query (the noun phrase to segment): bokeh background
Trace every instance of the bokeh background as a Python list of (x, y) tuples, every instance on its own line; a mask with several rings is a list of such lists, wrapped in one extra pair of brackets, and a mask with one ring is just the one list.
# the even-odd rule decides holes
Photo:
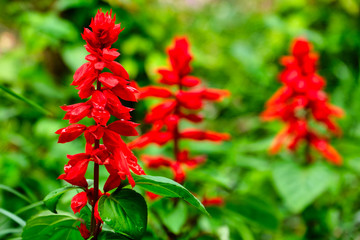
[[(76, 90), (70, 85), (74, 71), (85, 62), (86, 51), (80, 34), (100, 7), (105, 11), (111, 8), (124, 29), (114, 47), (122, 53), (118, 60), (141, 86), (155, 83), (158, 78), (155, 69), (167, 65), (165, 50), (175, 36), (188, 36), (194, 58), (193, 75), (201, 77), (207, 86), (230, 90), (232, 95), (220, 103), (207, 105), (203, 112), (207, 119), (199, 128), (231, 133), (232, 141), (221, 144), (183, 142), (194, 153), (206, 153), (209, 159), (203, 166), (188, 173), (187, 187), (199, 196), (223, 196), (226, 202), (225, 206), (208, 208), (212, 217), (201, 216), (194, 225), (188, 218), (193, 209), (183, 205), (160, 215), (171, 231), (178, 232), (178, 239), (230, 239), (259, 240), (282, 239), (286, 240), (329, 239), (353, 240), (360, 239), (360, 146), (360, 73), (360, 34), (359, 1), (355, 0), (118, 0), (100, 1), (96, 0), (0, 0), (0, 185), (0, 208), (17, 215), (25, 221), (43, 208), (40, 202), (46, 194), (65, 184), (56, 178), (62, 173), (67, 155), (82, 152), (84, 144), (81, 139), (68, 144), (57, 144), (56, 130), (67, 125), (59, 106), (79, 102)], [(303, 166), (303, 152), (290, 153), (286, 151), (271, 157), (267, 151), (273, 137), (282, 128), (279, 122), (263, 123), (259, 118), (265, 102), (281, 86), (276, 77), (282, 69), (278, 62), (279, 58), (288, 53), (291, 40), (299, 36), (306, 36), (320, 55), (319, 73), (327, 79), (326, 89), (332, 103), (343, 108), (347, 116), (338, 122), (343, 130), (343, 137), (330, 141), (345, 159), (342, 167), (333, 167), (319, 156), (313, 166)], [(0, 239), (20, 239), (21, 228), (0, 211)], [(150, 214), (147, 239), (168, 239)], [(146, 112), (153, 103), (147, 100), (136, 105), (134, 120), (141, 123)], [(153, 146), (135, 154), (170, 151), (170, 146), (161, 149)], [(71, 194), (61, 199), (61, 207), (68, 212)], [(156, 208), (159, 203), (149, 202), (149, 208)], [(144, 124), (139, 130), (143, 132), (149, 127)], [(172, 175), (164, 171), (156, 174)]]

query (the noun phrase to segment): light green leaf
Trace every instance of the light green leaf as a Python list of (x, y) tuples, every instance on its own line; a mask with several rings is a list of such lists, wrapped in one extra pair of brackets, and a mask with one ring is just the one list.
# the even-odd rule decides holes
[(201, 211), (206, 214), (208, 214), (205, 208), (199, 200), (184, 187), (180, 184), (170, 179), (164, 177), (145, 175), (137, 175), (133, 174), (134, 181), (135, 181), (137, 186), (144, 188), (146, 190), (165, 197), (170, 197), (181, 198), (200, 210)]
[(332, 172), (328, 166), (322, 163), (318, 163), (308, 166), (303, 167), (293, 162), (286, 162), (279, 162), (274, 166), (273, 175), (273, 182), (278, 192), (283, 199), (287, 207), (294, 213), (299, 213), (325, 191), (327, 190), (333, 178)]
[(140, 194), (133, 190), (129, 189), (119, 189), (113, 193), (109, 196), (104, 195), (100, 198), (98, 206), (99, 213), (102, 220), (116, 232), (126, 236), (132, 239), (139, 239), (143, 236), (146, 231), (147, 223), (147, 207), (146, 203), (144, 199)]
[(2, 214), (16, 222), (21, 226), (25, 226), (25, 221), (16, 215), (4, 209), (0, 208), (0, 214)]

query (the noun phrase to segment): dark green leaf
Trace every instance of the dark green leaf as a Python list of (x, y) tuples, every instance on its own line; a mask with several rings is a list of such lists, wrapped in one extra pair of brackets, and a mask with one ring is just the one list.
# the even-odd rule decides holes
[(260, 226), (267, 229), (274, 230), (278, 228), (279, 224), (279, 220), (277, 212), (275, 211), (276, 207), (261, 199), (259, 197), (247, 195), (248, 196), (240, 196), (235, 198), (237, 199), (228, 200), (227, 205), (227, 209), (231, 210), (232, 212), (240, 215), (247, 220)]
[(98, 206), (99, 213), (103, 221), (109, 226), (116, 232), (124, 235), (133, 239), (140, 239), (144, 234), (146, 230), (147, 224), (147, 207), (146, 203), (144, 199), (140, 194), (133, 190), (129, 189), (120, 189), (108, 196), (105, 195), (100, 198)]
[(13, 194), (26, 201), (30, 203), (31, 203), (30, 199), (28, 197), (14, 189), (2, 184), (0, 184), (0, 189), (7, 191)]
[(64, 188), (57, 189), (49, 193), (44, 199), (45, 206), (51, 211), (54, 213), (57, 213), (56, 208), (56, 206), (58, 202), (62, 195), (68, 191), (79, 188), (80, 187), (70, 186), (65, 186), (67, 187), (62, 187)]
[(77, 227), (81, 223), (75, 217), (65, 214), (53, 214), (49, 212), (44, 212), (36, 216), (35, 216), (28, 221), (27, 222), (22, 234), (23, 240), (77, 240), (83, 240)]
[(322, 163), (317, 163), (306, 167), (302, 167), (293, 162), (279, 162), (274, 166), (273, 175), (273, 179), (275, 187), (289, 209), (294, 213), (299, 213), (315, 199), (325, 191), (327, 190), (333, 178), (332, 172), (329, 167)]
[(116, 233), (108, 231), (104, 231), (104, 230), (99, 234), (98, 239), (99, 240), (131, 240), (131, 239), (123, 235)]
[(170, 179), (164, 177), (145, 175), (138, 175), (132, 174), (133, 177), (136, 183), (136, 185), (141, 187), (146, 190), (165, 197), (174, 197), (183, 199), (204, 213), (208, 214), (205, 208), (199, 200), (184, 187), (180, 184)]

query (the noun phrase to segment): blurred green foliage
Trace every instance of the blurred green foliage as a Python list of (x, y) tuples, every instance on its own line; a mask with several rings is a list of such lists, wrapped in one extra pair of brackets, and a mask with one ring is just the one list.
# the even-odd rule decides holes
[[(36, 0), (0, 0), (0, 184), (0, 224), (0, 239), (15, 239), (22, 230), (12, 213), (26, 221), (43, 208), (39, 202), (51, 191), (63, 185), (57, 178), (66, 162), (66, 155), (82, 152), (84, 144), (81, 140), (65, 145), (57, 144), (56, 130), (67, 125), (59, 106), (79, 102), (76, 91), (70, 84), (74, 72), (85, 60), (86, 52), (80, 34), (100, 7), (106, 10), (113, 9), (125, 29), (115, 45), (121, 52), (119, 60), (141, 87), (157, 81), (156, 68), (166, 65), (165, 49), (176, 35), (187, 35), (191, 41), (194, 75), (203, 78), (208, 86), (231, 90), (232, 96), (220, 104), (208, 106), (203, 110), (207, 120), (199, 127), (231, 133), (232, 141), (219, 145), (184, 143), (194, 153), (207, 154), (209, 159), (201, 168), (189, 172), (186, 186), (200, 196), (222, 196), (227, 200), (224, 208), (208, 208), (212, 218), (201, 216), (196, 223), (191, 222), (193, 213), (182, 203), (175, 206), (165, 199), (150, 203), (150, 209), (164, 209), (156, 216), (150, 211), (147, 239), (166, 239), (159, 218), (174, 233), (183, 233), (180, 239), (232, 239), (255, 240), (355, 239), (360, 233), (360, 192), (359, 188), (360, 160), (360, 101), (356, 101), (360, 93), (360, 51), (359, 2), (355, 0), (186, 0), (182, 1), (158, 0)], [(293, 154), (285, 151), (275, 156), (268, 156), (267, 150), (272, 138), (281, 127), (278, 122), (262, 124), (258, 116), (265, 102), (280, 85), (277, 81), (277, 75), (281, 69), (278, 59), (287, 53), (292, 38), (305, 35), (313, 44), (320, 57), (319, 71), (327, 80), (327, 90), (333, 104), (344, 108), (347, 116), (340, 121), (344, 136), (331, 141), (345, 159), (343, 167), (333, 167), (321, 159), (313, 166), (302, 166), (302, 151)], [(141, 123), (151, 101), (137, 103), (134, 120)], [(59, 202), (63, 209), (69, 211), (69, 204), (72, 194), (66, 194)], [(168, 152), (169, 148), (149, 147), (145, 153)], [(45, 109), (48, 113), (14, 96), (15, 93)], [(10, 94), (1, 88), (10, 89), (14, 94)]]

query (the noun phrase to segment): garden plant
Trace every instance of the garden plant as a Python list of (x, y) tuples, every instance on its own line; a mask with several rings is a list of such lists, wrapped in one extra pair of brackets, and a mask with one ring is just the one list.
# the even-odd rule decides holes
[(355, 0), (251, 0), (189, 0), (183, 1), (149, 0), (0, 0), (0, 240), (141, 240), (359, 240), (360, 192), (360, 108), (359, 27), (360, 3)]

